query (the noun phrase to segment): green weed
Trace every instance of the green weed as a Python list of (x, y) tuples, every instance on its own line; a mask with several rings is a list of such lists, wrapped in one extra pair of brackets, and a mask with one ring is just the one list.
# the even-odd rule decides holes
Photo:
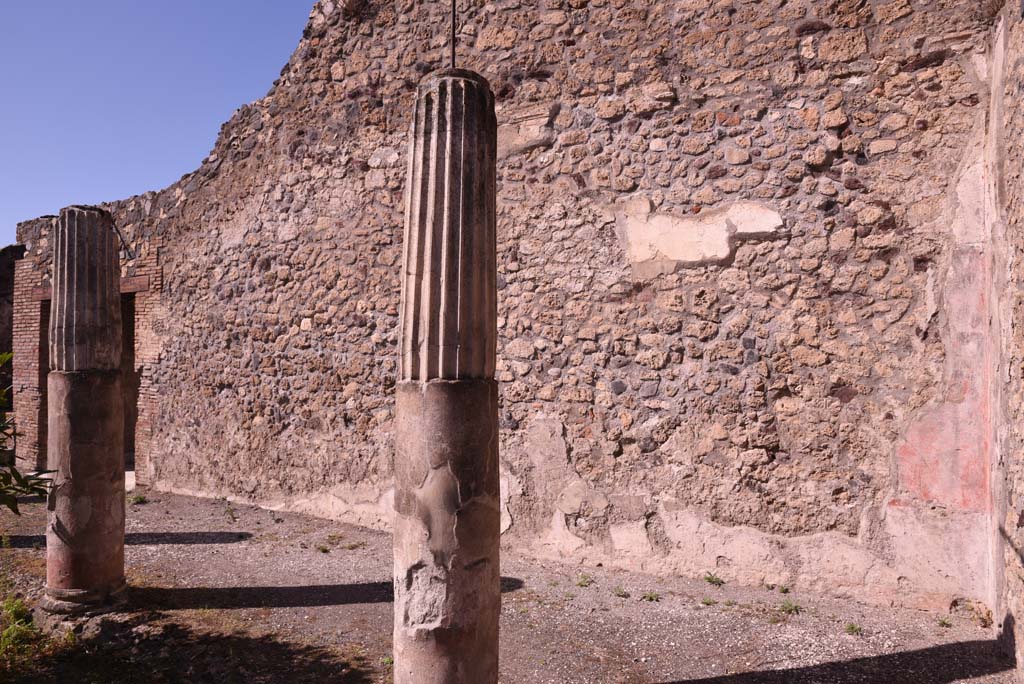
[(720, 587), (724, 585), (725, 581), (712, 572), (707, 572), (704, 577), (704, 581), (711, 585), (716, 587)]
[(576, 586), (583, 588), (589, 587), (595, 583), (594, 578), (589, 575), (585, 573), (579, 576), (576, 581)]

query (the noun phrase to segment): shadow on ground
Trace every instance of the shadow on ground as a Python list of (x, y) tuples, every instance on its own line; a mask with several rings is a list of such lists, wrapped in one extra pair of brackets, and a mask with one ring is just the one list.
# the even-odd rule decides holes
[[(393, 586), (391, 582), (370, 582), (349, 584), (276, 587), (272, 586), (252, 587), (130, 587), (128, 593), (129, 608), (144, 609), (190, 609), (209, 608), (226, 609), (311, 607), (371, 603), (387, 603), (393, 601)], [(501, 577), (502, 593), (515, 591), (523, 587), (524, 583), (519, 578)]]
[(986, 641), (979, 640), (949, 644), (917, 650), (804, 667), (773, 671), (763, 671), (697, 679), (678, 680), (661, 684), (946, 684), (961, 681), (1014, 669), (1014, 661), (1005, 657), (998, 641), (994, 640)]
[[(215, 531), (208, 532), (158, 532), (126, 533), (125, 538), (125, 545), (203, 545), (235, 543), (249, 539), (254, 535), (247, 532)], [(8, 535), (7, 544), (9, 548), (44, 548), (46, 544), (45, 535)]]
[(161, 623), (159, 613), (123, 622), (106, 621), (88, 638), (58, 646), (48, 655), (20, 663), (0, 662), (0, 681), (21, 684), (83, 683), (110, 684), (158, 683), (291, 684), (298, 682), (336, 682), (340, 684), (371, 684), (374, 672), (364, 655), (337, 653), (324, 648), (282, 642), (272, 637), (204, 632), (177, 624)]

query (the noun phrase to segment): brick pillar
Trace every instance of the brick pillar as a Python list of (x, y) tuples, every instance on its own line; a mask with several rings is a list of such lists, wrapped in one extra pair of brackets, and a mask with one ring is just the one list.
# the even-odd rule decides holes
[(135, 471), (137, 484), (148, 485), (152, 483), (153, 473), (152, 455), (153, 431), (159, 404), (159, 389), (154, 373), (160, 354), (160, 339), (153, 327), (159, 314), (158, 310), (162, 288), (162, 268), (160, 264), (163, 241), (158, 238), (151, 238), (141, 249), (136, 270), (136, 276), (148, 278), (148, 289), (135, 295), (135, 345), (134, 356), (137, 370), (141, 374), (137, 403), (137, 417), (135, 439)]
[(121, 386), (121, 319), (119, 246), (111, 215), (100, 208), (72, 207), (62, 210), (54, 232), (53, 287), (50, 322), (50, 373), (48, 377), (48, 430), (49, 468), (56, 471), (48, 505), (46, 589), (43, 606), (52, 612), (71, 613), (86, 611), (110, 602), (125, 587), (124, 562), (125, 491), (124, 486), (124, 413)]
[(18, 467), (26, 471), (43, 470), (46, 466), (46, 408), (43, 399), (46, 374), (48, 370), (46, 338), (46, 325), (43, 321), (44, 301), (36, 295), (43, 284), (34, 261), (26, 258), (16, 262), (15, 269), (13, 325), (12, 394), (15, 426), (17, 433), (15, 440), (15, 456)]
[(419, 87), (410, 150), (400, 332), (401, 362), (396, 411), (394, 570), (395, 593), (394, 638), (396, 684), (496, 684), (498, 670), (498, 621), (500, 610), (499, 542), (500, 530), (496, 362), (496, 282), (495, 189), (496, 127), (493, 96), (485, 79), (470, 71), (452, 70), (429, 75)]

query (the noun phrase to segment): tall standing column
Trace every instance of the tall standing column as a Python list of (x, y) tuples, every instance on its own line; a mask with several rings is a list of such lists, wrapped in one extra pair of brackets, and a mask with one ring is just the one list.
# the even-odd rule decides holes
[(394, 639), (396, 684), (495, 684), (498, 671), (498, 622), (500, 610), (499, 540), (500, 532), (496, 364), (496, 126), (493, 95), (486, 80), (473, 72), (453, 69), (430, 74), (419, 87), (410, 148), (400, 331), (401, 358), (396, 410), (394, 570), (395, 594)]
[(68, 207), (60, 212), (53, 241), (53, 292), (49, 330), (51, 371), (48, 376), (48, 467), (56, 472), (48, 504), (47, 547), (47, 575), (44, 607), (53, 612), (70, 613), (86, 611), (106, 604), (125, 587), (124, 568), (125, 502), (123, 448), (123, 401), (120, 378), (121, 338), (119, 246), (111, 215), (102, 209), (90, 207)]

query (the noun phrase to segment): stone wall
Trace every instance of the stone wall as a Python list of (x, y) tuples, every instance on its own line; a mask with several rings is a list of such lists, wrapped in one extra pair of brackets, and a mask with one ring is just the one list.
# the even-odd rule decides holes
[(998, 207), (1005, 224), (1007, 255), (1000, 315), (1003, 322), (1000, 379), (1003, 389), (1002, 405), (1004, 419), (999, 434), (1002, 451), (1000, 470), (1005, 482), (1004, 504), (996, 509), (997, 534), (1004, 543), (1002, 549), (1006, 572), (1002, 580), (1004, 593), (999, 612), (1007, 645), (1016, 652), (1018, 663), (1024, 663), (1024, 519), (1024, 461), (1020, 458), (1024, 444), (1024, 300), (1024, 22), (1019, 8), (1011, 3), (1004, 12), (993, 50), (1001, 77), (994, 93), (993, 122), (1000, 127), (999, 148), (1000, 173), (997, 178)]
[[(728, 581), (781, 583), (885, 602), (946, 606), (956, 597), (995, 603), (997, 545), (991, 521), (998, 480), (994, 370), (1001, 352), (991, 336), (998, 252), (976, 203), (984, 187), (990, 74), (986, 55), (994, 17), (974, 0), (764, 0), (571, 0), (474, 2), (461, 32), (461, 65), (484, 73), (496, 88), (499, 124), (499, 363), (505, 541), (538, 556), (694, 575), (713, 570)], [(389, 524), (392, 434), (405, 152), (415, 83), (444, 62), (444, 8), (408, 0), (340, 5), (324, 0), (315, 6), (299, 47), (266, 98), (238, 110), (199, 169), (164, 191), (108, 205), (131, 244), (162, 274), (137, 322), (137, 345), (149, 410), (139, 479), (165, 489), (230, 497), (383, 527)], [(18, 240), (31, 246), (20, 278), (40, 278), (48, 265), (45, 225), (21, 225)]]

